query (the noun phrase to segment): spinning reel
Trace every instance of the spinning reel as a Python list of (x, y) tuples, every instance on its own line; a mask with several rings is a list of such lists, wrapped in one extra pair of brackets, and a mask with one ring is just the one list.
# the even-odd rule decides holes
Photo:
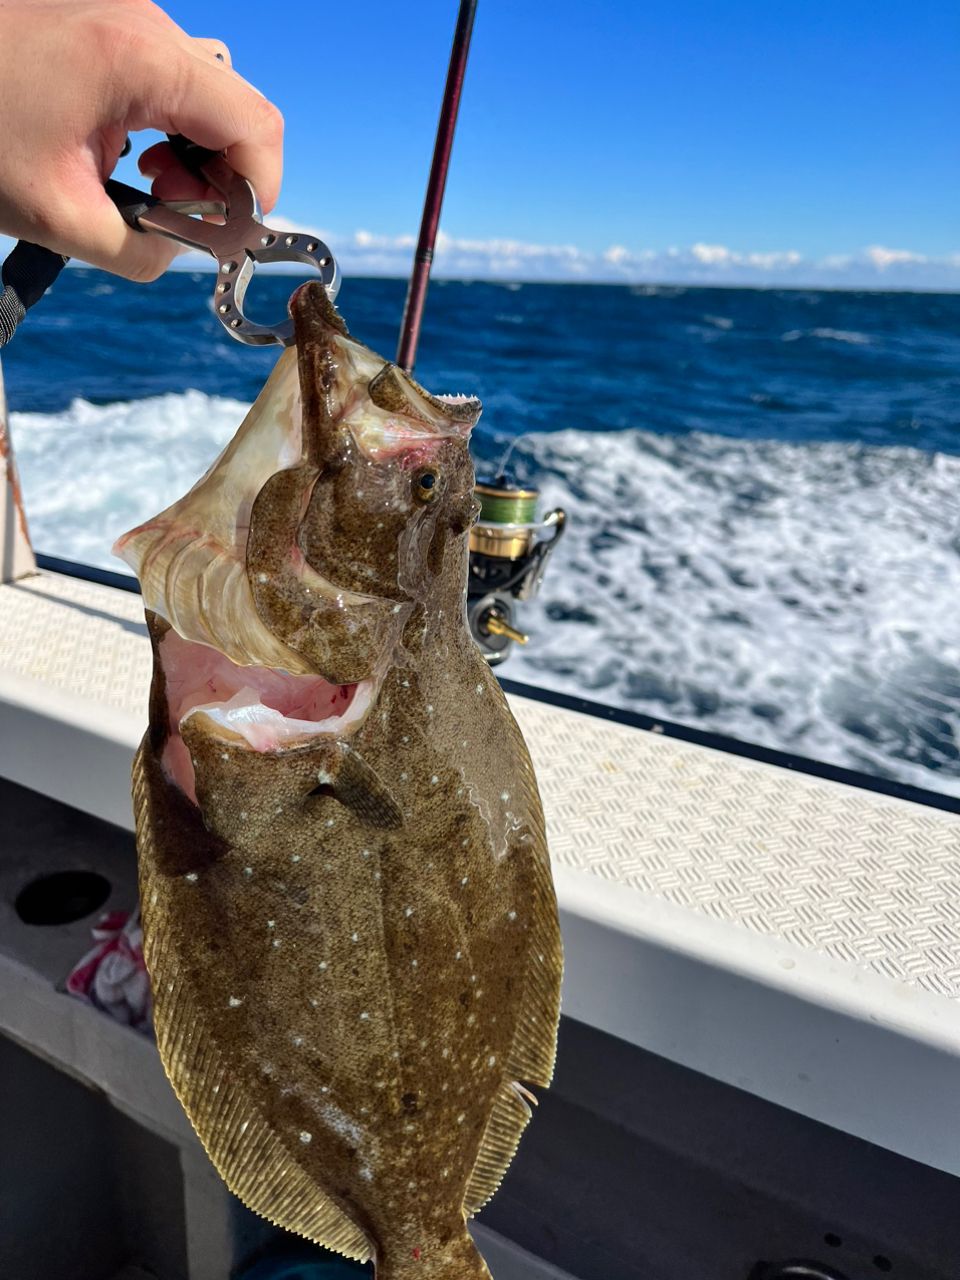
[(540, 589), (547, 562), (564, 530), (567, 515), (561, 508), (554, 509), (541, 520), (536, 517), (537, 490), (519, 487), (502, 473), (494, 479), (477, 482), (476, 495), (481, 504), (481, 515), (469, 535), (468, 618), (471, 631), (488, 662), (493, 666), (507, 659), (512, 643), (526, 644), (529, 637), (514, 625), (514, 603), (532, 599)]

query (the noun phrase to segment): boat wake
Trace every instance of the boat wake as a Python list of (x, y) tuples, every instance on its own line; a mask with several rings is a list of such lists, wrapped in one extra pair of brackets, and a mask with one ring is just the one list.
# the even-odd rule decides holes
[[(960, 532), (956, 515), (960, 458), (908, 448), (730, 438), (706, 433), (667, 435), (629, 429), (608, 432), (568, 430), (525, 436), (514, 452), (518, 471), (541, 483), (545, 504), (568, 508), (570, 529), (547, 574), (542, 596), (522, 614), (532, 642), (504, 670), (510, 677), (960, 796), (960, 636), (955, 611), (960, 592)], [(182, 493), (230, 438), (248, 406), (237, 401), (193, 391), (98, 406), (77, 400), (64, 412), (11, 415), (35, 546), (52, 554), (118, 569), (108, 550), (115, 537)]]

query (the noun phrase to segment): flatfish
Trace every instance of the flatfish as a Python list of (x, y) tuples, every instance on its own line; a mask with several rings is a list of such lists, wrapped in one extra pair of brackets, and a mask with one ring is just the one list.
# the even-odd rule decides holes
[(531, 1113), (529, 1086), (548, 1086), (554, 1065), (562, 955), (541, 805), (528, 751), (502, 693), (469, 634), (465, 617), (468, 530), (477, 512), (468, 440), (481, 408), (473, 397), (436, 397), (353, 339), (319, 285), (306, 285), (290, 301), (297, 334), (225, 452), (184, 499), (120, 540), (117, 550), (140, 575), (154, 655), (149, 727), (134, 764), (134, 791), (146, 960), (154, 993), (157, 1042), (168, 1077), (225, 1183), (252, 1209), (281, 1226), (356, 1259), (374, 1259), (379, 1280), (462, 1280), (489, 1275), (465, 1224), (497, 1189)]

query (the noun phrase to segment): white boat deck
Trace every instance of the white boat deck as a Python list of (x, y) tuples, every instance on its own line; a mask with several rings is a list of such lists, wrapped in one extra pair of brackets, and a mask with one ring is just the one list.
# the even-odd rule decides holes
[[(510, 701), (530, 745), (544, 796), (567, 949), (564, 1012), (656, 1053), (943, 1170), (960, 1172), (960, 817), (514, 696)], [(120, 825), (131, 826), (128, 780), (130, 757), (144, 726), (151, 658), (137, 595), (46, 572), (0, 588), (0, 774)]]

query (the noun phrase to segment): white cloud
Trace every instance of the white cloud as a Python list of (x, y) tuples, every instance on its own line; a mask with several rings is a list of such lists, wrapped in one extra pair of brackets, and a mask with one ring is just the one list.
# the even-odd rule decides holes
[(868, 247), (865, 251), (865, 255), (879, 271), (885, 271), (888, 267), (898, 264), (921, 264), (927, 261), (926, 256), (906, 250), (899, 250), (887, 248), (883, 246), (876, 245)]
[[(701, 241), (685, 247), (632, 249), (618, 242), (597, 253), (569, 244), (553, 244), (496, 237), (488, 239), (460, 238), (441, 231), (437, 241), (434, 270), (437, 277), (498, 280), (622, 282), (626, 283), (727, 285), (908, 288), (960, 290), (960, 252), (937, 258), (914, 252), (873, 245), (854, 253), (807, 257), (795, 249), (752, 251)], [(328, 241), (339, 260), (344, 275), (408, 275), (416, 239), (410, 235), (391, 236), (361, 231), (345, 236), (330, 233)]]
[(692, 246), (690, 252), (697, 262), (709, 265), (715, 265), (726, 264), (734, 260), (736, 256), (727, 247), (720, 245), (713, 245), (702, 243), (697, 243)]
[[(433, 274), (445, 278), (502, 280), (612, 282), (635, 284), (668, 284), (929, 289), (960, 292), (960, 250), (940, 256), (873, 244), (857, 251), (808, 258), (794, 249), (752, 251), (700, 240), (688, 247), (632, 248), (618, 242), (597, 253), (573, 245), (532, 242), (507, 237), (465, 238), (439, 232)], [(345, 234), (271, 214), (267, 224), (280, 232), (316, 235), (333, 249), (345, 278), (354, 275), (408, 276), (417, 239), (410, 233), (392, 235), (361, 229)], [(212, 258), (190, 251), (176, 261), (179, 269), (201, 270), (214, 267)], [(0, 259), (13, 243), (0, 236)]]

